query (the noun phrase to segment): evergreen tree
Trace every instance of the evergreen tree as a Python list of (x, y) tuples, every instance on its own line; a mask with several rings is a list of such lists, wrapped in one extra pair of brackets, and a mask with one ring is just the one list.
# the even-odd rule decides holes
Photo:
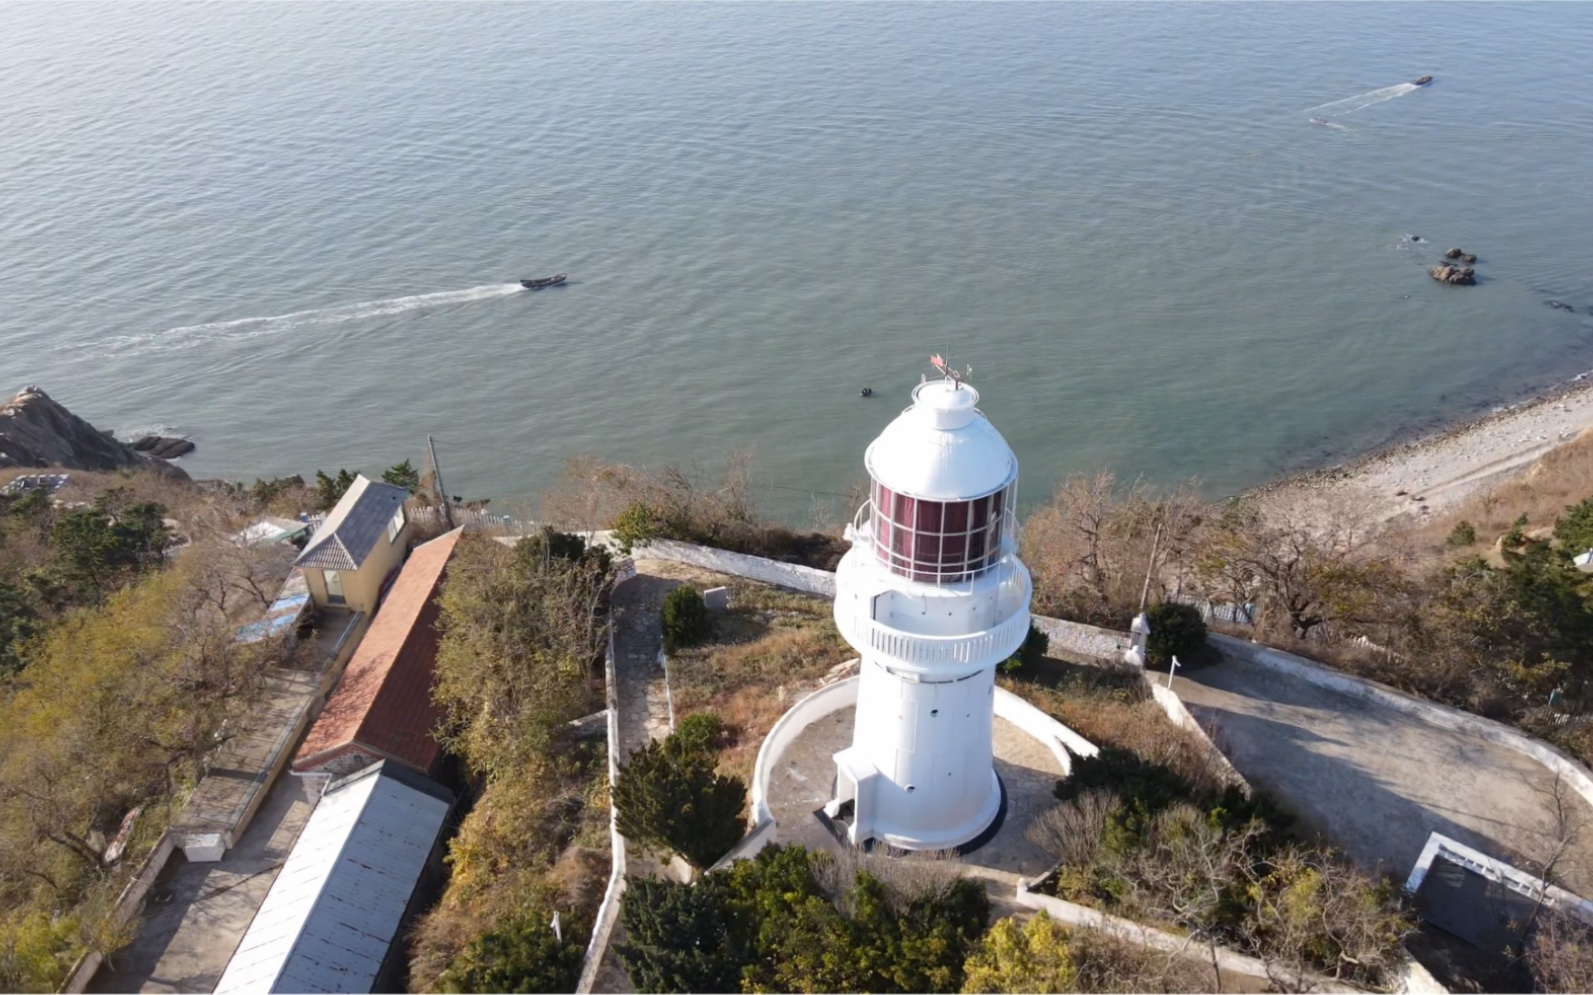
[(21, 643), (37, 632), (38, 613), (26, 589), (0, 578), (0, 678), (21, 670), (24, 664), (21, 654)]
[(630, 761), (621, 769), (612, 793), (620, 830), (630, 841), (678, 852), (697, 869), (707, 868), (728, 852), (743, 835), (742, 813), (747, 791), (742, 779), (716, 774), (714, 753), (704, 750), (696, 737), (682, 737), (678, 732), (652, 742), (632, 754)]
[(73, 509), (57, 514), (50, 530), (51, 557), (47, 569), (37, 588), (52, 591), (79, 604), (95, 604), (131, 576), (161, 564), (172, 537), (164, 522), (164, 508), (155, 502), (129, 502), (127, 492), (115, 488), (100, 496), (93, 507)]
[(320, 508), (325, 511), (333, 508), (355, 481), (356, 474), (340, 467), (335, 477), (330, 477), (322, 471), (316, 470), (315, 489)]
[(651, 878), (632, 881), (622, 899), (621, 918), (628, 940), (616, 950), (640, 992), (732, 992), (740, 990), (742, 967), (751, 961), (753, 953), (745, 944), (746, 936), (733, 928), (736, 919), (726, 875), (714, 874), (691, 886)]
[(383, 472), (381, 479), (388, 484), (404, 488), (413, 493), (419, 490), (420, 482), (420, 475), (407, 458), (402, 462), (389, 468)]

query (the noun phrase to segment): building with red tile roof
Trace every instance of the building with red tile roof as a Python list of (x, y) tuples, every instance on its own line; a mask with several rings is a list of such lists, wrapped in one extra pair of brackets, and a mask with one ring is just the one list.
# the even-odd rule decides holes
[(462, 530), (458, 529), (414, 548), (341, 678), (295, 756), (291, 769), (297, 774), (349, 774), (386, 758), (428, 775), (435, 773), (442, 750), (432, 734), (442, 716), (431, 696), (439, 638), (435, 625), (440, 611), (435, 599)]

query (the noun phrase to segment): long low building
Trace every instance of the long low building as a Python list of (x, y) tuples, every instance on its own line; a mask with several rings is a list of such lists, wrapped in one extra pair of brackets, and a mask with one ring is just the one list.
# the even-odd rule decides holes
[(452, 807), (453, 796), (443, 787), (400, 764), (384, 761), (330, 782), (216, 987), (215, 992), (364, 992), (401, 990), (406, 960), (400, 933), (417, 912), (429, 878), (441, 875), (441, 837)]
[(443, 716), (431, 697), (439, 640), (436, 625), (440, 611), (437, 598), (462, 530), (457, 529), (416, 547), (403, 566), (354, 655), (293, 760), (292, 770), (299, 775), (343, 775), (384, 759), (402, 763), (424, 774), (435, 775), (443, 753), (433, 733)]

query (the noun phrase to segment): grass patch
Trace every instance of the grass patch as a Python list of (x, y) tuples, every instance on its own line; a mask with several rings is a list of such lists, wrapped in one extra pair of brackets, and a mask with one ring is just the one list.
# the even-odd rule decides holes
[(1137, 671), (1126, 667), (1077, 664), (1047, 656), (1035, 668), (1032, 680), (997, 679), (999, 683), (1100, 747), (1113, 747), (1128, 751), (1148, 763), (1165, 767), (1200, 791), (1220, 793), (1228, 786), (1226, 770), (1197, 734), (1174, 725), (1153, 698)]
[(731, 608), (714, 616), (712, 637), (702, 645), (677, 651), (670, 656), (670, 684), (677, 717), (703, 711), (719, 715), (730, 736), (720, 756), (720, 772), (741, 777), (750, 784), (756, 753), (765, 735), (794, 702), (813, 689), (830, 670), (857, 655), (835, 629), (830, 601), (739, 579), (714, 578), (715, 584), (730, 588)]

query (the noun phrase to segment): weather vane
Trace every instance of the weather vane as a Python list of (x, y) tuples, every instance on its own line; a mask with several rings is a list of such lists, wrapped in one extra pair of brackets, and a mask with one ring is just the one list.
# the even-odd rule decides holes
[[(943, 376), (954, 384), (954, 389), (960, 389), (962, 382), (971, 377), (972, 370), (971, 365), (960, 371), (953, 367), (940, 354), (935, 354), (930, 357), (930, 364), (938, 370)], [(927, 382), (927, 374), (921, 376), (921, 382)]]

